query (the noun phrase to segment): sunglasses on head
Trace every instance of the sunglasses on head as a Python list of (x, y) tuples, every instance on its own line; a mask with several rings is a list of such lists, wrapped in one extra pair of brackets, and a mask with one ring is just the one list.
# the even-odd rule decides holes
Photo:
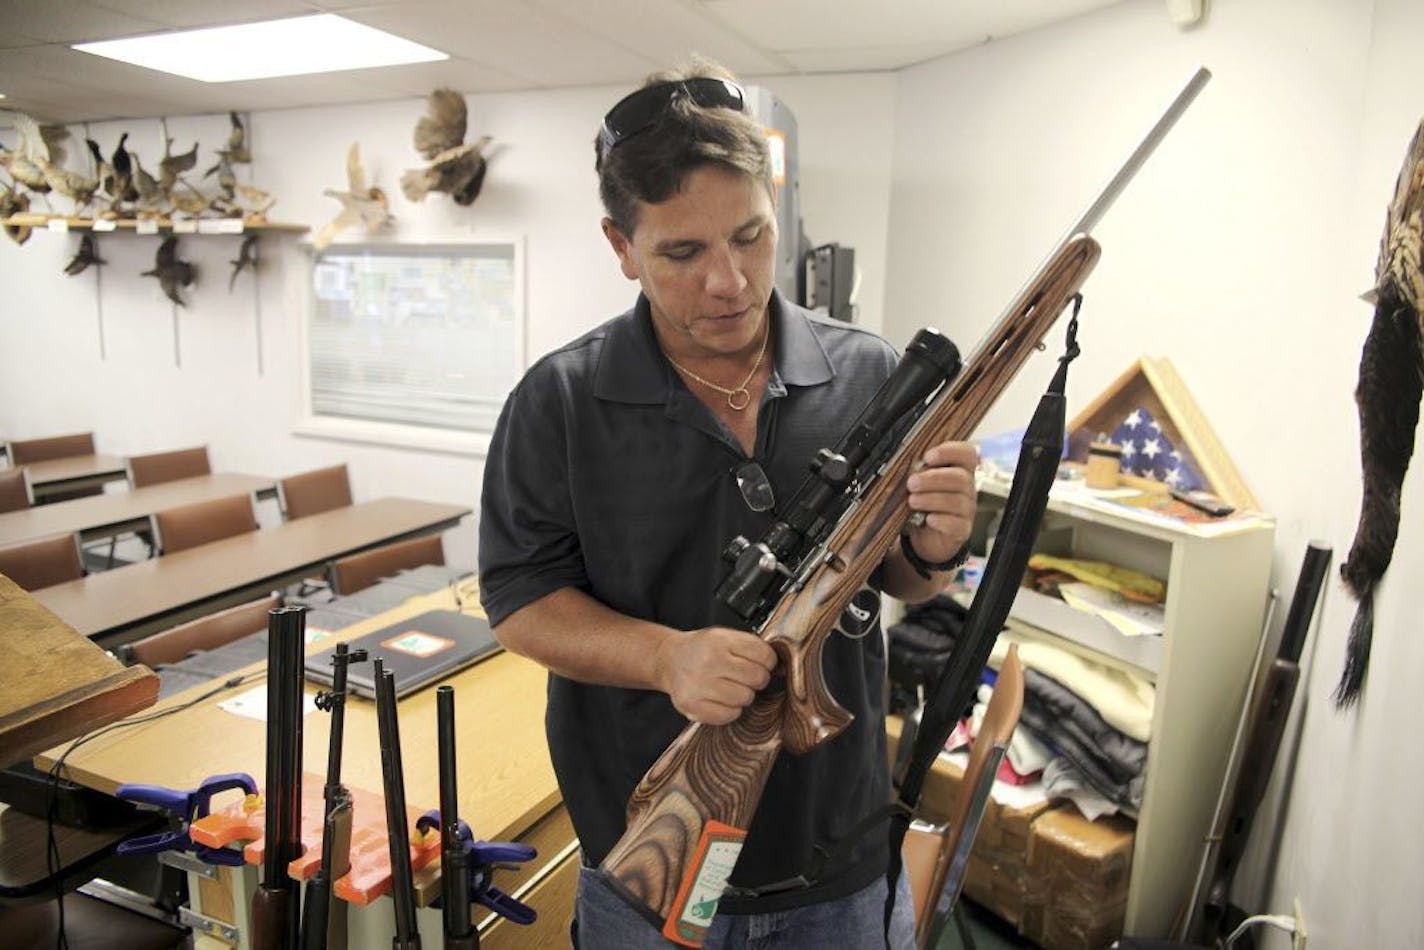
[(694, 77), (688, 79), (662, 82), (637, 90), (621, 99), (606, 115), (601, 128), (602, 146), (605, 152), (653, 126), (676, 98), (683, 95), (699, 106), (728, 108), (738, 112), (745, 111), (745, 95), (743, 89), (733, 81), (710, 77)]

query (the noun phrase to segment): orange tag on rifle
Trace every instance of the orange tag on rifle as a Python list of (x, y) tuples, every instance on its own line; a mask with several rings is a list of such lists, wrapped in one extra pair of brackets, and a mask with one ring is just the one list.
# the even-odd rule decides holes
[(691, 862), (663, 927), (662, 934), (673, 942), (690, 947), (700, 947), (705, 939), (721, 897), (728, 885), (728, 880), (740, 854), (747, 831), (709, 819), (705, 826)]

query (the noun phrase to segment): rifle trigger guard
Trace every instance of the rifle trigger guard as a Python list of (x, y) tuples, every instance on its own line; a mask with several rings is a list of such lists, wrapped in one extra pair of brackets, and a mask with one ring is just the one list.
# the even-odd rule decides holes
[[(863, 639), (875, 626), (880, 615), (882, 603), (878, 591), (868, 586), (862, 586), (846, 605), (836, 623), (835, 630), (848, 639), (854, 641)], [(847, 614), (855, 621), (856, 633), (846, 628)], [(858, 604), (857, 600), (869, 601), (865, 607)], [(861, 596), (868, 593), (871, 597), (865, 598)]]

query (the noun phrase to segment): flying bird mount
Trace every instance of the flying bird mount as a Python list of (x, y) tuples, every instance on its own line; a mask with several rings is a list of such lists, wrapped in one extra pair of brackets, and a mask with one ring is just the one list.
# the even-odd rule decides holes
[(485, 135), (473, 142), (465, 142), (467, 126), (467, 107), (462, 95), (448, 88), (440, 88), (429, 94), (426, 114), (417, 121), (413, 136), (414, 147), (429, 163), (423, 168), (409, 170), (402, 174), (400, 181), (403, 194), (411, 202), (420, 202), (432, 191), (447, 193), (461, 206), (471, 205), (480, 192), (487, 168), (487, 153), (493, 138)]

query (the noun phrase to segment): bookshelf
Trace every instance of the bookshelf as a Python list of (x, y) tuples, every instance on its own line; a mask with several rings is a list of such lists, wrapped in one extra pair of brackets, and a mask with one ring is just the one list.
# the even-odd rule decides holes
[[(1165, 633), (1159, 637), (1126, 637), (1098, 618), (1026, 589), (1020, 590), (1005, 626), (1022, 637), (1045, 639), (1113, 666), (1135, 671), (1155, 684), (1156, 692), (1142, 808), (1138, 820), (1125, 923), (1126, 934), (1164, 938), (1189, 890), (1225, 770), (1236, 723), (1244, 700), (1266, 612), (1275, 526), (1268, 517), (1249, 514), (1214, 523), (1183, 523), (1097, 499), (1075, 484), (1055, 486), (1036, 548), (1047, 553), (1106, 561), (1144, 571), (1166, 581)], [(980, 483), (980, 506), (973, 547), (982, 551), (986, 533), (1006, 501), (1008, 484), (987, 480)]]

